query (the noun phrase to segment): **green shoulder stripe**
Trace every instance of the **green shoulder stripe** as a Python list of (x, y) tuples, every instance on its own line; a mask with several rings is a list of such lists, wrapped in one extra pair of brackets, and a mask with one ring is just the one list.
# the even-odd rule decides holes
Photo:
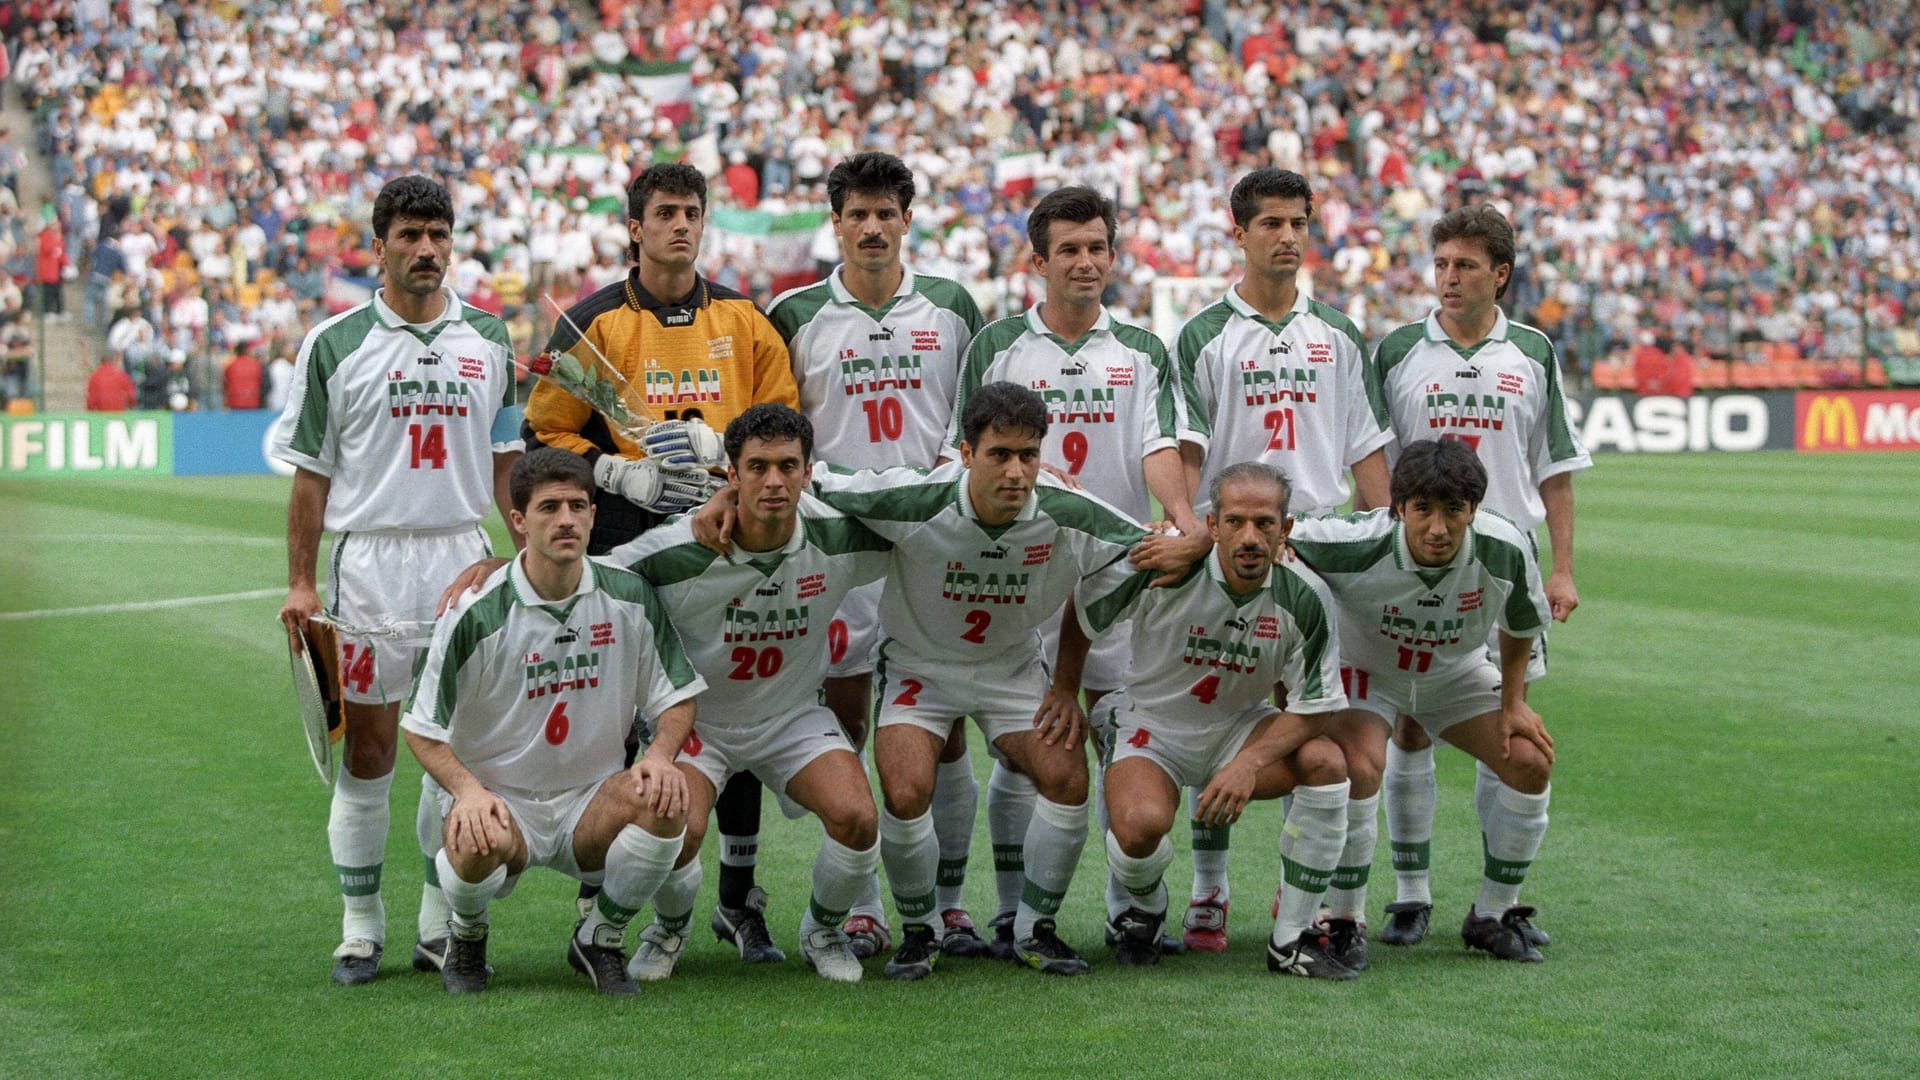
[(625, 569), (643, 578), (655, 588), (665, 588), (700, 576), (718, 556), (696, 543), (688, 542), (663, 549), (646, 556)]
[(1156, 429), (1160, 436), (1171, 439), (1179, 436), (1175, 396), (1179, 391), (1179, 384), (1175, 378), (1165, 345), (1158, 336), (1143, 328), (1116, 322), (1112, 327), (1115, 336), (1125, 347), (1147, 356), (1159, 386), (1154, 402)]
[(442, 727), (451, 730), (458, 693), (458, 674), (484, 640), (502, 630), (515, 601), (515, 592), (510, 572), (491, 590), (479, 598), (463, 612), (450, 637), (439, 676), (437, 699), (434, 703), (435, 718)]
[(1299, 697), (1312, 700), (1325, 697), (1331, 688), (1325, 686), (1321, 677), (1323, 659), (1329, 649), (1337, 649), (1337, 643), (1331, 639), (1329, 617), (1321, 597), (1309, 584), (1293, 573), (1276, 570), (1270, 592), (1276, 604), (1289, 613), (1299, 628), (1302, 639), (1303, 669), (1303, 686), (1298, 688)]
[(307, 380), (302, 399), (302, 406), (290, 438), (291, 449), (316, 459), (321, 453), (326, 433), (329, 397), (327, 387), (342, 362), (360, 348), (378, 322), (372, 302), (336, 317), (316, 330), (308, 357)]
[(1233, 315), (1233, 308), (1223, 299), (1202, 310), (1185, 323), (1176, 340), (1176, 354), (1182, 380), (1188, 382), (1205, 347), (1221, 334)]
[(923, 522), (932, 519), (954, 502), (956, 484), (951, 480), (870, 491), (825, 491), (815, 488), (812, 493), (833, 508), (852, 517), (888, 521)]
[(1054, 521), (1058, 527), (1083, 533), (1106, 542), (1130, 547), (1148, 535), (1143, 529), (1107, 506), (1073, 490), (1055, 487), (1035, 487), (1034, 496), (1038, 501), (1038, 509)]
[(802, 516), (808, 542), (825, 553), (831, 555), (842, 555), (865, 551), (890, 551), (894, 545), (853, 518)]
[(1383, 384), (1393, 368), (1403, 361), (1416, 345), (1425, 339), (1424, 323), (1410, 323), (1397, 328), (1384, 339), (1374, 354), (1374, 366), (1378, 381)]
[(595, 584), (615, 600), (640, 605), (653, 632), (655, 650), (662, 668), (674, 688), (684, 687), (696, 677), (666, 610), (653, 586), (639, 574), (597, 564), (593, 569)]
[(1302, 560), (1317, 573), (1323, 576), (1330, 574), (1360, 573), (1393, 555), (1394, 535), (1390, 532), (1372, 539), (1326, 542), (1291, 539), (1289, 543)]
[(499, 318), (482, 309), (463, 303), (459, 318), (484, 338), (500, 346), (512, 354), (514, 350), (507, 327)]
[[(1131, 574), (1111, 592), (1087, 605), (1083, 620), (1098, 633), (1105, 633), (1133, 606), (1146, 591), (1155, 574), (1149, 570)], [(1196, 570), (1203, 570), (1204, 563), (1195, 563), (1181, 579), (1170, 587), (1179, 588), (1191, 580)]]
[(1338, 309), (1316, 300), (1309, 300), (1309, 313), (1317, 317), (1347, 337), (1354, 345), (1361, 362), (1362, 380), (1372, 415), (1381, 429), (1386, 429), (1391, 425), (1383, 387), (1384, 373), (1377, 374), (1369, 365), (1367, 347), (1363, 336), (1351, 319)]
[(925, 297), (936, 306), (952, 313), (961, 320), (971, 334), (978, 335), (984, 324), (984, 319), (972, 295), (965, 287), (950, 279), (916, 274), (913, 280), (913, 291)]
[(1512, 584), (1505, 611), (1508, 626), (1517, 631), (1531, 631), (1541, 626), (1537, 611), (1528, 593), (1528, 576), (1526, 572), (1526, 554), (1517, 546), (1505, 540), (1476, 531), (1474, 542), (1474, 559), (1498, 577)]
[(820, 282), (790, 290), (775, 299), (766, 316), (785, 342), (790, 345), (797, 334), (832, 298), (831, 285), (824, 279)]
[(1529, 325), (1509, 322), (1509, 339), (1521, 352), (1542, 366), (1547, 395), (1546, 421), (1550, 458), (1556, 462), (1579, 456), (1580, 450), (1569, 427), (1563, 387), (1557, 361), (1557, 353), (1551, 341), (1543, 332)]

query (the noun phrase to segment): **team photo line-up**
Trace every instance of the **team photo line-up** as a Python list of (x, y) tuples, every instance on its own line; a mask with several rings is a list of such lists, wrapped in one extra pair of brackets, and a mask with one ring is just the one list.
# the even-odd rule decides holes
[[(374, 201), (372, 253), (384, 276), (371, 298), (307, 332), (271, 452), (295, 469), (288, 511), (289, 592), (279, 614), (294, 653), (313, 650), (345, 729), (326, 832), (345, 910), (331, 978), (351, 986), (378, 976), (387, 932), (381, 885), (395, 760), (402, 739), (424, 768), (415, 826), (425, 872), (411, 963), (460, 993), (487, 986), (488, 909), (537, 864), (581, 881), (567, 963), (609, 995), (670, 977), (691, 934), (709, 818), (719, 830), (713, 933), (751, 963), (784, 962), (755, 873), (763, 790), (787, 816), (816, 815), (823, 830), (793, 942), (821, 978), (854, 983), (874, 956), (891, 979), (920, 980), (951, 958), (999, 958), (1062, 976), (1089, 971), (1055, 923), (1094, 823), (1107, 858), (1105, 944), (1123, 966), (1227, 948), (1231, 828), (1253, 799), (1285, 799), (1266, 955), (1273, 973), (1346, 981), (1369, 968), (1368, 888), (1383, 803), (1395, 885), (1376, 938), (1414, 946), (1429, 932), (1435, 739), (1472, 755), (1483, 874), (1460, 931), (1464, 945), (1506, 960), (1539, 962), (1549, 939), (1518, 894), (1546, 830), (1554, 745), (1526, 692), (1547, 670), (1546, 627), (1574, 611), (1572, 474), (1592, 464), (1568, 420), (1553, 343), (1500, 309), (1516, 251), (1511, 224), (1491, 205), (1455, 208), (1432, 225), (1434, 310), (1368, 349), (1353, 322), (1297, 287), (1314, 198), (1303, 175), (1264, 167), (1236, 182), (1229, 203), (1244, 275), (1165, 344), (1105, 309), (1119, 231), (1110, 198), (1072, 186), (1040, 198), (1025, 224), (1044, 298), (1022, 313), (987, 324), (965, 287), (904, 264), (916, 178), (896, 156), (859, 152), (831, 169), (826, 188), (843, 260), (821, 281), (780, 294), (766, 309), (698, 273), (707, 181), (689, 165), (649, 166), (627, 188), (628, 273), (568, 308), (538, 357), (524, 407), (506, 327), (446, 287), (456, 221), (447, 189), (420, 175), (390, 181)], [(979, 802), (966, 719), (977, 724), (994, 761), (984, 793), (998, 906), (978, 925), (962, 900)], [(1165, 880), (1180, 819), (1191, 834), (1192, 890), (1177, 921)], [(516, 554), (496, 560), (481, 522), (497, 506)]]

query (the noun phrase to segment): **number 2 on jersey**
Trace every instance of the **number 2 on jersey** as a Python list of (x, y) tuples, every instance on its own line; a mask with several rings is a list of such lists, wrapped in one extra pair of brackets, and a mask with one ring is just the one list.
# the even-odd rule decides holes
[(1291, 451), (1296, 449), (1294, 410), (1290, 408), (1282, 408), (1268, 411), (1264, 417), (1264, 427), (1271, 432), (1267, 449)]
[(862, 400), (861, 406), (867, 418), (870, 442), (895, 441), (901, 437), (904, 427), (903, 408), (897, 396), (889, 395), (876, 400)]
[(409, 424), (408, 429), (410, 448), (410, 468), (421, 469), (424, 460), (434, 469), (442, 469), (446, 466), (447, 454), (444, 443), (444, 426), (439, 423), (426, 424)]
[(991, 622), (991, 616), (989, 612), (983, 609), (972, 609), (965, 614), (964, 620), (970, 628), (960, 636), (962, 640), (975, 644), (984, 644), (986, 632)]

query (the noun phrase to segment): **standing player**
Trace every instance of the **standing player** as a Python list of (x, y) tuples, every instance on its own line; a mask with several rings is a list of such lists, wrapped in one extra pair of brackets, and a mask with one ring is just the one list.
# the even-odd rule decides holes
[(872, 884), (879, 859), (876, 811), (864, 767), (835, 718), (818, 701), (820, 681), (827, 667), (832, 613), (852, 587), (881, 579), (890, 562), (891, 543), (805, 494), (814, 443), (812, 426), (785, 405), (755, 405), (727, 426), (725, 442), (739, 507), (732, 556), (718, 556), (694, 541), (690, 520), (681, 519), (650, 532), (608, 555), (655, 584), (709, 689), (702, 697), (700, 723), (678, 759), (690, 789), (689, 829), (675, 870), (655, 902), (656, 921), (644, 931), (631, 968), (636, 979), (655, 980), (669, 977), (683, 945), (701, 874), (699, 855), (709, 808), (729, 776), (751, 771), (773, 783), (792, 815), (804, 810), (818, 815), (827, 833), (813, 867), (813, 894), (800, 926), (801, 953), (823, 978), (858, 982), (862, 967), (841, 927), (860, 892)]
[[(827, 193), (844, 260), (825, 280), (785, 293), (769, 307), (769, 319), (788, 345), (802, 408), (819, 439), (816, 457), (835, 465), (870, 469), (935, 465), (951, 417), (960, 362), (983, 321), (966, 288), (951, 280), (914, 273), (903, 264), (900, 252), (912, 220), (913, 172), (892, 154), (868, 152), (847, 157), (827, 174)], [(964, 724), (956, 719), (938, 767), (932, 809), (941, 850), (937, 889), (944, 952), (974, 956), (986, 950), (961, 899), (978, 798)], [(858, 749), (866, 745), (872, 698), (873, 650), (881, 636), (878, 613), (882, 585), (878, 581), (851, 591), (829, 627), (830, 661), (823, 697)], [(758, 788), (750, 773), (730, 781), (716, 811), (723, 835), (722, 883), (751, 843), (758, 821)], [(891, 947), (876, 879), (872, 879), (844, 925), (856, 953), (867, 958)], [(751, 817), (733, 806), (744, 786), (751, 788)]]
[[(1553, 565), (1544, 585), (1553, 618), (1564, 622), (1580, 601), (1573, 581), (1574, 474), (1592, 463), (1569, 421), (1554, 346), (1542, 332), (1509, 320), (1498, 304), (1512, 273), (1516, 246), (1511, 224), (1492, 206), (1480, 205), (1451, 210), (1432, 226), (1435, 290), (1441, 304), (1426, 320), (1399, 328), (1382, 341), (1375, 364), (1399, 443), (1436, 438), (1458, 439), (1476, 451), (1489, 476), (1485, 507), (1505, 516), (1530, 537), (1546, 521)], [(1430, 842), (1436, 798), (1432, 743), (1410, 718), (1400, 717), (1386, 755), (1383, 792), (1398, 893), (1381, 940), (1411, 946), (1425, 937), (1431, 911)], [(1475, 799), (1484, 812), (1498, 779), (1484, 763), (1477, 768)], [(1534, 680), (1546, 673), (1546, 634), (1536, 636), (1526, 678)], [(1533, 945), (1546, 945), (1547, 934), (1527, 924)], [(1497, 657), (1498, 641), (1489, 641), (1489, 654)]]
[[(1121, 964), (1157, 964), (1168, 899), (1162, 876), (1173, 858), (1168, 840), (1183, 785), (1202, 789), (1191, 814), (1195, 820), (1223, 824), (1237, 819), (1249, 800), (1294, 795), (1279, 840), (1287, 886), (1267, 948), (1270, 970), (1308, 977), (1350, 980), (1355, 973), (1330, 956), (1326, 934), (1310, 927), (1344, 844), (1349, 794), (1341, 748), (1322, 735), (1326, 718), (1348, 707), (1339, 676), (1338, 632), (1332, 599), (1319, 579), (1293, 561), (1275, 564), (1290, 527), (1287, 479), (1274, 467), (1250, 461), (1217, 472), (1207, 501), (1214, 552), (1169, 588), (1116, 595), (1121, 602), (1077, 611), (1085, 632), (1098, 633), (1117, 618), (1131, 614), (1143, 640), (1170, 643), (1141, 653), (1124, 689), (1101, 700), (1091, 718), (1106, 757), (1107, 855), (1110, 878), (1120, 887), (1108, 893), (1109, 923)], [(1283, 693), (1284, 711), (1272, 704)]]
[[(453, 206), (447, 190), (423, 176), (392, 180), (377, 195), (372, 215), (373, 253), (384, 269), (384, 282), (371, 299), (311, 329), (300, 347), (287, 406), (273, 433), (273, 455), (296, 468), (288, 510), (289, 591), (279, 616), (297, 650), (305, 621), (321, 613), (314, 568), (322, 529), (336, 536), (329, 564), (327, 615), (363, 627), (394, 621), (431, 621), (439, 583), (490, 549), (479, 523), (493, 500), (507, 518), (506, 477), (519, 452), (512, 346), (500, 320), (463, 302), (443, 285), (452, 250)], [(332, 978), (343, 985), (363, 984), (376, 976), (384, 949), (385, 915), (380, 892), (400, 703), (409, 688), (418, 648), (340, 635), (346, 729), (343, 765), (334, 787), (327, 835), (346, 910)], [(440, 846), (439, 815), (424, 784), (416, 826), (427, 867), (413, 963), (423, 971), (441, 964), (447, 917), (431, 859)]]
[[(1117, 226), (1114, 203), (1089, 187), (1058, 188), (1040, 200), (1026, 220), (1033, 270), (1047, 281), (1044, 300), (1022, 314), (993, 323), (974, 340), (961, 375), (956, 409), (963, 411), (970, 394), (986, 383), (1006, 380), (1036, 391), (1047, 405), (1049, 424), (1042, 454), (1092, 493), (1139, 521), (1151, 519), (1150, 493), (1185, 536), (1203, 535), (1192, 510), (1178, 449), (1179, 407), (1174, 377), (1162, 342), (1147, 330), (1114, 321), (1101, 301), (1114, 267)], [(1024, 877), (1016, 857), (1033, 808), (1033, 785), (1003, 764), (996, 764), (989, 785), (988, 811), (1000, 891), (1000, 910), (993, 923), (1002, 952), (1011, 944), (1011, 923)], [(1090, 647), (1082, 677), (1088, 709), (1124, 681), (1132, 659), (1132, 632), (1124, 623)], [(1049, 657), (1057, 657), (1059, 632), (1048, 636)], [(957, 447), (962, 437), (956, 426), (949, 434), (949, 446)]]
[[(1097, 500), (1049, 481), (1035, 486), (1048, 420), (1046, 404), (1033, 390), (1002, 382), (985, 385), (970, 397), (962, 416), (961, 460), (929, 471), (900, 469), (815, 478), (822, 499), (896, 543), (880, 611), (886, 635), (878, 651), (882, 701), (875, 746), (886, 808), (881, 819), (882, 856), (903, 928), (902, 943), (886, 970), (894, 978), (917, 979), (930, 973), (938, 953), (935, 892), (938, 852), (930, 809), (937, 757), (955, 716), (972, 715), (997, 753), (1033, 783), (1039, 794), (1021, 852), (1025, 879), (1013, 929), (1017, 959), (1045, 972), (1083, 974), (1087, 965), (1055, 932), (1055, 919), (1086, 837), (1088, 776), (1084, 750), (1085, 720), (1074, 696), (1052, 686), (1036, 634), (1074, 593), (1082, 604), (1095, 604), (1135, 576), (1124, 556), (1145, 534), (1140, 527)], [(1189, 538), (1181, 562), (1198, 558), (1207, 542)], [(1061, 660), (1077, 668), (1085, 652)]]
[[(1182, 327), (1176, 349), (1189, 426), (1180, 435), (1190, 490), (1204, 492), (1223, 468), (1244, 461), (1261, 461), (1283, 469), (1291, 481), (1295, 508), (1304, 515), (1337, 511), (1353, 495), (1358, 510), (1385, 505), (1389, 479), (1383, 449), (1391, 440), (1385, 408), (1366, 370), (1365, 346), (1355, 325), (1335, 308), (1309, 299), (1296, 286), (1313, 210), (1312, 189), (1300, 173), (1266, 167), (1243, 176), (1229, 196), (1234, 240), (1244, 253), (1244, 279)], [(1196, 826), (1193, 832), (1194, 879), (1183, 939), (1190, 948), (1214, 952), (1226, 949), (1228, 829)], [(1371, 804), (1356, 804), (1353, 814), (1374, 813)]]
[[(542, 447), (523, 457), (511, 473), (513, 521), (529, 540), (524, 555), (492, 575), (439, 624), (403, 723), (411, 750), (444, 791), (445, 846), (435, 859), (452, 914), (442, 979), (450, 993), (479, 992), (487, 983), (488, 904), (508, 892), (528, 865), (547, 866), (579, 879), (605, 881), (603, 890), (568, 939), (567, 961), (608, 995), (634, 995), (621, 949), (626, 925), (666, 878), (685, 831), (687, 783), (672, 761), (691, 728), (702, 681), (687, 662), (659, 601), (644, 580), (618, 569), (590, 564), (584, 553), (593, 518), (591, 472), (575, 454)], [(636, 710), (657, 718), (655, 742), (632, 768), (615, 770)]]
[[(1501, 515), (1478, 510), (1488, 488), (1488, 473), (1469, 446), (1457, 440), (1415, 442), (1403, 448), (1391, 478), (1391, 511), (1298, 521), (1291, 535), (1292, 548), (1328, 584), (1340, 609), (1342, 673), (1353, 710), (1336, 720), (1332, 735), (1342, 744), (1353, 789), (1377, 793), (1387, 734), (1398, 715), (1410, 715), (1430, 737), (1442, 738), (1473, 756), (1494, 774), (1490, 795), (1478, 805), (1486, 858), (1481, 890), (1462, 927), (1463, 941), (1503, 959), (1537, 961), (1542, 957), (1529, 939), (1533, 909), (1518, 904), (1519, 888), (1546, 831), (1553, 749), (1540, 718), (1524, 700), (1531, 639), (1545, 629), (1550, 612), (1528, 536)], [(1370, 814), (1363, 820), (1350, 818), (1346, 845), (1328, 892), (1328, 931), (1334, 958), (1354, 970), (1366, 966), (1364, 923), (1366, 880), (1346, 868), (1371, 866), (1377, 826)], [(1491, 635), (1499, 642), (1498, 662), (1489, 657), (1484, 644)]]
[(697, 169), (682, 163), (651, 166), (634, 178), (627, 191), (632, 267), (623, 280), (600, 289), (574, 305), (555, 328), (546, 351), (572, 353), (588, 370), (596, 369), (595, 349), (612, 363), (643, 398), (645, 411), (656, 421), (702, 421), (687, 433), (691, 463), (665, 463), (642, 456), (642, 448), (613, 430), (591, 406), (550, 384), (535, 386), (526, 406), (527, 429), (538, 444), (558, 446), (581, 455), (592, 465), (598, 488), (592, 553), (602, 553), (704, 499), (704, 470), (725, 466), (717, 431), (751, 404), (767, 401), (798, 405), (785, 345), (750, 299), (699, 276), (695, 270), (707, 208), (706, 181)]
[[(726, 465), (717, 431), (753, 403), (798, 404), (785, 344), (750, 299), (697, 275), (695, 265), (704, 231), (707, 191), (704, 175), (686, 164), (658, 164), (643, 170), (628, 187), (628, 228), (634, 265), (624, 280), (598, 290), (572, 307), (555, 328), (547, 351), (571, 353), (592, 371), (595, 349), (619, 369), (657, 424), (648, 431), (651, 445), (671, 428), (684, 437), (687, 452), (661, 462), (615, 431), (590, 406), (550, 385), (538, 385), (527, 400), (527, 429), (538, 443), (563, 447), (585, 457), (595, 470), (597, 512), (590, 552), (603, 554), (674, 514), (696, 506), (707, 496), (706, 471)], [(724, 871), (715, 928), (751, 961), (777, 962), (785, 958), (772, 944), (763, 924), (764, 893), (751, 892), (751, 862), (742, 886)]]

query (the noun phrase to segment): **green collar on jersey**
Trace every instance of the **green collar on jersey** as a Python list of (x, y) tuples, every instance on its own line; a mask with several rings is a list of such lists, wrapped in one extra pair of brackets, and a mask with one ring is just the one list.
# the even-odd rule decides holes
[(1309, 310), (1310, 301), (1305, 293), (1297, 290), (1295, 303), (1285, 316), (1277, 321), (1269, 319), (1251, 305), (1240, 295), (1236, 286), (1229, 288), (1225, 295), (1225, 301), (1234, 312), (1278, 334), (1288, 326), (1295, 316), (1305, 313)]

